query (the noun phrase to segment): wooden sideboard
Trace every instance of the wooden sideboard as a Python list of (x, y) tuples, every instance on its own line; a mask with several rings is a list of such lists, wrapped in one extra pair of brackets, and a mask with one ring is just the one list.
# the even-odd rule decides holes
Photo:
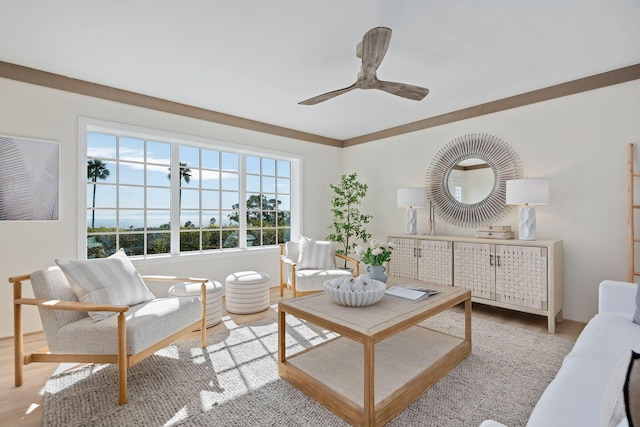
[(555, 330), (555, 321), (562, 321), (563, 293), (563, 242), (559, 240), (539, 240), (533, 241), (472, 238), (456, 236), (438, 236), (394, 234), (388, 236), (395, 247), (388, 269), (388, 275), (396, 278), (417, 280), (442, 285), (455, 285), (472, 291), (472, 301), (485, 304), (544, 316), (548, 317), (548, 329), (552, 334)]

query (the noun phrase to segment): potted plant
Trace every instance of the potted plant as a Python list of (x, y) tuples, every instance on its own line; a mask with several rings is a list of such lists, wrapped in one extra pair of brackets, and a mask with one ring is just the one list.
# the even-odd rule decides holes
[(365, 249), (363, 246), (357, 246), (355, 250), (356, 254), (364, 264), (367, 264), (367, 271), (372, 279), (381, 281), (386, 283), (387, 279), (387, 275), (385, 274), (386, 268), (382, 265), (391, 259), (391, 256), (394, 245), (391, 241), (385, 244), (376, 239), (372, 239), (369, 243), (369, 247)]
[(372, 215), (360, 213), (359, 207), (368, 190), (368, 186), (358, 181), (356, 172), (348, 175), (342, 175), (339, 185), (330, 184), (330, 187), (335, 193), (331, 201), (331, 211), (333, 215), (333, 222), (329, 227), (334, 231), (325, 238), (328, 240), (336, 242), (341, 246), (336, 251), (336, 253), (347, 255), (357, 247), (357, 240), (366, 241), (372, 236), (366, 229), (366, 225), (372, 219)]

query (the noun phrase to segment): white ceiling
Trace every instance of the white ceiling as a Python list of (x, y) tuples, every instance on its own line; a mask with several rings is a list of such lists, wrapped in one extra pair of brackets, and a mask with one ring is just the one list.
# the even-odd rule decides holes
[[(640, 63), (640, 0), (331, 0), (313, 1), (291, 0), (120, 0), (98, 1), (74, 0), (0, 0), (0, 60), (54, 73), (310, 133), (343, 140), (544, 87)], [(421, 102), (411, 101), (377, 90), (356, 90), (312, 107), (296, 104), (315, 95), (352, 85), (361, 66), (354, 49), (366, 31), (380, 25), (393, 29), (389, 50), (377, 73), (380, 79), (428, 87), (431, 93)]]

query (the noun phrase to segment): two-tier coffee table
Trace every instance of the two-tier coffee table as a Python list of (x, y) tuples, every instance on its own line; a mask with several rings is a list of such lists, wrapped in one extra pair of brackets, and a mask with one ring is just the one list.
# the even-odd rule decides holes
[[(346, 307), (333, 303), (323, 292), (280, 302), (278, 312), (278, 360), (280, 376), (353, 425), (371, 426), (384, 425), (448, 373), (471, 353), (471, 292), (462, 288), (422, 284), (432, 289), (437, 289), (442, 292), (416, 303), (395, 299), (386, 295), (378, 304), (366, 307)], [(286, 355), (286, 333), (285, 318), (289, 314), (335, 332), (341, 336), (294, 354)], [(432, 330), (417, 324), (462, 302), (465, 308), (465, 337), (458, 337)]]

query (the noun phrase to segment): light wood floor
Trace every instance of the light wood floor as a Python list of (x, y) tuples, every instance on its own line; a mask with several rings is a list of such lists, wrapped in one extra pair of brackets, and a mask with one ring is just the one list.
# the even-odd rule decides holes
[[(46, 381), (54, 372), (68, 368), (70, 366), (50, 363), (34, 363), (24, 367), (24, 384), (20, 387), (14, 387), (13, 339), (9, 338), (0, 339), (0, 424), (15, 426), (40, 426), (42, 421), (42, 389)], [(527, 314), (478, 304), (473, 304), (473, 316), (542, 333), (547, 333), (547, 322), (545, 317)], [(235, 315), (224, 312), (222, 316), (229, 316), (237, 324), (244, 324), (270, 317), (276, 318), (277, 303), (280, 299), (278, 290), (274, 287), (271, 291), (271, 298), (272, 308), (260, 313), (248, 315)], [(582, 323), (570, 321), (564, 321), (556, 326), (556, 334), (571, 340), (575, 340), (584, 327)], [(42, 332), (28, 335), (25, 339), (25, 354), (46, 346)], [(224, 328), (224, 321), (208, 330), (212, 332)], [(192, 337), (197, 338), (200, 333), (194, 332)]]

